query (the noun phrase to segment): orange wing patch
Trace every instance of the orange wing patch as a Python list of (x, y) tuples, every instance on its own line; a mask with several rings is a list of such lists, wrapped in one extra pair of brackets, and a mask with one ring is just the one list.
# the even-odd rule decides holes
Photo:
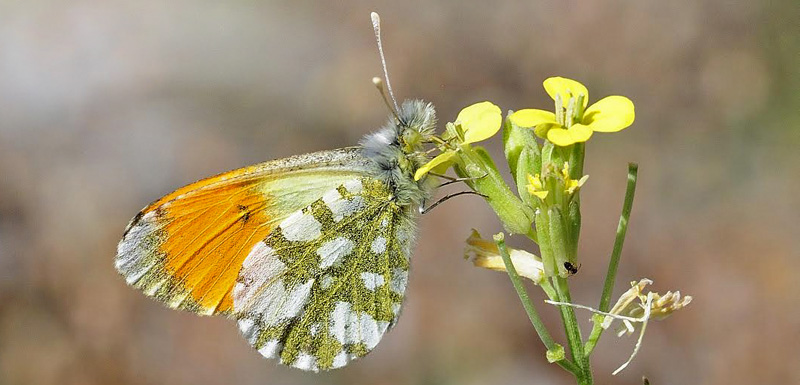
[(232, 290), (242, 263), (254, 245), (270, 232), (279, 218), (269, 218), (266, 209), (269, 205), (269, 196), (261, 191), (257, 180), (246, 180), (209, 187), (218, 181), (216, 177), (190, 185), (171, 194), (148, 206), (132, 221), (118, 250), (117, 268), (128, 278), (129, 283), (173, 307), (204, 314), (228, 314), (232, 307)]
[(269, 234), (275, 223), (269, 218), (264, 210), (267, 205), (264, 196), (250, 186), (225, 186), (212, 194), (180, 200), (167, 204), (161, 217), (164, 222), (163, 231), (169, 241), (160, 244), (159, 253), (175, 257), (166, 259), (164, 269), (189, 292), (191, 301), (204, 310), (214, 313), (228, 313), (232, 308), (232, 290), (242, 263), (254, 245)]
[(255, 244), (266, 237), (286, 216), (318, 199), (325, 191), (338, 185), (340, 180), (364, 173), (364, 158), (355, 149), (345, 149), (298, 156), (239, 169), (199, 181), (177, 190), (152, 203), (135, 216), (128, 226), (118, 247), (115, 265), (127, 282), (171, 307), (203, 314), (230, 314), (233, 306), (232, 291), (243, 262)]

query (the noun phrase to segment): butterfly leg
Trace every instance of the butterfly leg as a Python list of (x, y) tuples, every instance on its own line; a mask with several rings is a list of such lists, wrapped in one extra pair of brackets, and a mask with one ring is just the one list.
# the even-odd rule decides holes
[(443, 197), (435, 202), (431, 205), (427, 207), (420, 206), (419, 210), (420, 214), (425, 214), (429, 212), (434, 208), (440, 204), (448, 200), (457, 196), (464, 195), (477, 195), (486, 198), (489, 196), (472, 191), (463, 191), (457, 193), (449, 194)]
[(470, 177), (456, 178), (441, 174), (430, 172), (427, 174), (431, 175), (448, 180), (449, 181), (441, 184), (436, 188), (440, 188), (458, 182), (463, 182), (481, 179), (488, 175), (488, 172), (479, 177)]

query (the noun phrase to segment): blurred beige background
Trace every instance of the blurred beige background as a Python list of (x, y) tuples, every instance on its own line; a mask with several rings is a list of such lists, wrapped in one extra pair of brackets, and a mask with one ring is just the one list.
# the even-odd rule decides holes
[[(604, 336), (593, 358), (598, 384), (638, 384), (643, 373), (655, 384), (800, 384), (797, 348), (800, 344), (800, 180), (800, 114), (800, 9), (795, 1), (616, 1), (378, 2), (229, 1), (4, 1), (0, 2), (0, 384), (569, 384), (573, 379), (543, 360), (543, 351), (506, 276), (473, 268), (460, 255), (471, 226), (487, 234), (500, 231), (494, 215), (474, 197), (456, 198), (421, 219), (421, 230), (403, 318), (370, 356), (335, 372), (314, 375), (281, 367), (253, 352), (230, 321), (171, 311), (126, 286), (112, 266), (116, 244), (128, 220), (145, 204), (179, 186), (212, 174), (269, 159), (352, 144), (384, 122), (387, 114), (369, 79), (380, 71), (369, 19), (372, 9), (381, 12), (388, 59), (396, 94), (435, 102), (441, 121), (452, 120), (463, 106), (488, 98), (506, 109), (552, 106), (540, 84), (547, 76), (562, 75), (585, 82), (595, 100), (612, 93), (629, 96), (638, 108), (636, 124), (619, 134), (595, 135), (588, 147), (580, 273), (572, 279), (575, 302), (596, 305), (623, 198), (626, 161), (640, 162), (640, 182), (615, 297), (634, 279), (650, 277), (657, 291), (679, 290), (696, 298), (689, 308), (649, 327), (641, 353), (628, 369), (616, 377), (609, 375), (630, 353), (635, 339)], [(542, 303), (540, 311), (551, 326), (559, 323), (557, 312)], [(486, 144), (500, 157), (499, 137)], [(587, 329), (589, 314), (579, 313)]]

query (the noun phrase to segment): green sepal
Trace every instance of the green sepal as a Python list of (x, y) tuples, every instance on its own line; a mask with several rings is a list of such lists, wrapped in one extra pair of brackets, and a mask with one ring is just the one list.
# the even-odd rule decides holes
[(529, 193), (527, 175), (535, 175), (540, 172), (536, 170), (537, 160), (538, 162), (539, 169), (541, 169), (541, 157), (538, 151), (528, 148), (523, 148), (519, 155), (517, 171), (519, 171), (514, 175), (519, 195), (522, 199), (524, 203), (531, 207), (539, 207), (541, 200)]
[(567, 248), (566, 241), (568, 240), (567, 236), (566, 225), (560, 209), (557, 207), (550, 207), (548, 210), (550, 235), (551, 245), (555, 266), (558, 271), (559, 276), (563, 277), (567, 277), (569, 273), (564, 266), (564, 263), (569, 261), (567, 254)]
[(569, 238), (569, 249), (568, 258), (571, 263), (577, 264), (577, 252), (581, 226), (581, 216), (579, 192), (577, 190), (569, 203), (567, 215), (567, 223)]
[(514, 124), (507, 117), (505, 121), (503, 134), (504, 152), (512, 175), (518, 182), (519, 180), (517, 169), (522, 161), (521, 157), (524, 150), (530, 150), (529, 158), (538, 163), (538, 169), (534, 172), (539, 173), (541, 169), (541, 152), (540, 147), (533, 132), (530, 128), (522, 128)]
[(473, 190), (486, 196), (486, 200), (498, 216), (503, 224), (506, 231), (510, 233), (533, 236), (532, 224), (534, 215), (532, 209), (524, 204), (511, 190), (504, 181), (497, 168), (486, 150), (481, 147), (472, 147), (467, 145), (462, 147), (458, 154), (462, 162), (455, 165), (455, 172), (461, 177), (474, 178), (467, 182)]
[(557, 156), (557, 152), (555, 145), (551, 142), (545, 141), (542, 147), (541, 152), (541, 164), (543, 168), (544, 165), (554, 163), (554, 156)]
[(559, 344), (555, 344), (554, 346), (547, 350), (546, 354), (546, 358), (549, 363), (554, 363), (566, 359), (566, 355), (565, 350), (563, 346)]
[(507, 117), (505, 124), (503, 133), (504, 147), (504, 152), (513, 178), (517, 187), (518, 193), (524, 203), (531, 207), (537, 207), (539, 204), (539, 199), (531, 195), (528, 191), (527, 187), (528, 183), (527, 176), (541, 173), (541, 151), (540, 146), (532, 130), (528, 128), (522, 128), (514, 124)]
[(556, 275), (557, 269), (555, 265), (551, 243), (549, 219), (548, 212), (543, 210), (537, 210), (535, 217), (536, 232), (538, 237), (541, 256), (543, 262), (545, 275), (547, 277), (551, 277)]
[(570, 166), (570, 178), (576, 180), (580, 179), (583, 175), (585, 152), (585, 143), (580, 142), (574, 144), (570, 152), (568, 161)]

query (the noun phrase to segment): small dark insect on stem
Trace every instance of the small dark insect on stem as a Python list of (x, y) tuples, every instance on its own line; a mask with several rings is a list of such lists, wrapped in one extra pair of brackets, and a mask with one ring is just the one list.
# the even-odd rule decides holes
[(449, 194), (443, 197), (429, 206), (424, 209), (421, 205), (419, 210), (420, 214), (425, 214), (429, 212), (434, 208), (446, 201), (457, 196), (464, 195), (477, 195), (488, 199), (488, 196), (472, 191), (463, 191), (457, 193)]
[(571, 275), (577, 274), (581, 266), (580, 264), (576, 266), (570, 262), (566, 261), (568, 262), (564, 262), (564, 267), (570, 274)]

